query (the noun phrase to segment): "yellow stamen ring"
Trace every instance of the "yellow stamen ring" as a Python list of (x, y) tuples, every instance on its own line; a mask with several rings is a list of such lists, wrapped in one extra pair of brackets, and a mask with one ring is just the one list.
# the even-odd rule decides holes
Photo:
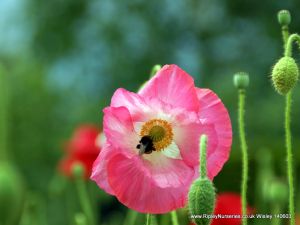
[(172, 128), (170, 123), (164, 120), (160, 119), (153, 119), (151, 120), (146, 122), (142, 127), (140, 134), (141, 137), (148, 136), (150, 136), (153, 141), (153, 145), (154, 145), (156, 151), (160, 151), (169, 146), (171, 143), (173, 139), (173, 133)]

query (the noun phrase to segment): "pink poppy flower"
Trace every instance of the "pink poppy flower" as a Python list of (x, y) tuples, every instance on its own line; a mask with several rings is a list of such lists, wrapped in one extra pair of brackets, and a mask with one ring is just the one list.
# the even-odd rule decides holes
[(185, 206), (189, 188), (194, 179), (198, 177), (199, 159), (199, 138), (201, 134), (208, 134), (208, 152), (207, 157), (208, 175), (210, 179), (217, 175), (229, 157), (232, 139), (232, 133), (230, 119), (227, 111), (219, 98), (211, 90), (195, 88), (193, 78), (176, 65), (166, 65), (136, 94), (120, 88), (114, 93), (110, 106), (104, 109), (104, 132), (107, 139), (97, 159), (94, 164), (91, 179), (109, 194), (116, 196), (119, 201), (130, 208), (143, 213), (165, 213)]
[(74, 133), (71, 139), (65, 146), (65, 150), (66, 154), (59, 164), (59, 169), (62, 174), (71, 178), (72, 174), (72, 167), (74, 163), (78, 162), (82, 164), (85, 168), (85, 178), (89, 178), (91, 174), (93, 164), (99, 154), (101, 147), (99, 141), (100, 130), (96, 126), (87, 124), (86, 125), (82, 125), (77, 128)]

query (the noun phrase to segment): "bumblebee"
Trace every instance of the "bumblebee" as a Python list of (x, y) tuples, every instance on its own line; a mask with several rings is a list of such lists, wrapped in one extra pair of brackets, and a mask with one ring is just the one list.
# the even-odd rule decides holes
[(151, 151), (156, 151), (155, 147), (154, 147), (152, 138), (149, 136), (143, 136), (139, 142), (140, 144), (137, 145), (136, 148), (139, 149), (139, 155), (145, 154), (149, 154), (153, 152)]

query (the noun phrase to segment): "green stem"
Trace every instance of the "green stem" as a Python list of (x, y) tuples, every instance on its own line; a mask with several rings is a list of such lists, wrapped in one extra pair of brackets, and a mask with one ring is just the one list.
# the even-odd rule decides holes
[(200, 169), (199, 173), (201, 178), (205, 179), (207, 175), (206, 160), (206, 153), (207, 141), (207, 137), (206, 135), (202, 135), (200, 139)]
[(134, 225), (137, 217), (138, 215), (139, 214), (135, 211), (134, 210), (128, 209), (127, 214), (124, 221), (124, 225)]
[(172, 224), (175, 225), (179, 225), (178, 219), (176, 211), (172, 211), (171, 214)]
[(290, 91), (286, 96), (285, 118), (285, 133), (286, 139), (287, 159), (287, 171), (288, 175), (289, 191), (289, 212), (291, 216), (290, 225), (295, 225), (295, 217), (294, 200), (293, 171), (293, 160), (292, 151), (291, 132), (290, 122), (291, 120), (290, 116), (291, 114), (291, 104), (292, 92)]
[(287, 25), (283, 26), (282, 27), (282, 35), (284, 46), (284, 51), (286, 49), (286, 45), (289, 37), (289, 29)]
[[(84, 180), (83, 175), (84, 171), (79, 172), (73, 172), (75, 178), (75, 182), (82, 210), (86, 218), (87, 222), (88, 225), (96, 225), (95, 219), (89, 198), (85, 181)], [(74, 165), (77, 166), (81, 166), (83, 170), (83, 166), (81, 165)]]
[(146, 217), (146, 225), (151, 225), (151, 214), (147, 214)]
[[(273, 216), (278, 215), (281, 213), (281, 208), (280, 204), (276, 203), (278, 204), (274, 204), (272, 207), (274, 208), (272, 208), (272, 212)], [(277, 217), (276, 217), (272, 219), (272, 225), (280, 225), (281, 223), (281, 219)]]
[[(245, 109), (244, 111), (245, 103), (245, 90), (240, 88), (239, 93), (239, 100), (238, 113), (239, 131), (240, 141), (242, 153), (242, 165), (243, 163), (242, 172), (242, 183), (241, 187), (242, 203), (242, 214), (245, 215), (247, 214), (247, 191), (248, 171), (248, 159), (247, 146), (245, 134), (245, 128), (244, 121)], [(242, 223), (244, 224), (242, 225), (247, 225), (247, 218), (243, 218)]]
[(0, 161), (2, 160), (6, 160), (7, 158), (7, 112), (7, 84), (5, 75), (6, 75), (0, 64)]
[(292, 45), (295, 40), (298, 44), (299, 46), (300, 44), (300, 36), (297, 34), (293, 34), (289, 36), (287, 42), (285, 46), (286, 47), (285, 50), (285, 54), (283, 55), (290, 57), (292, 56)]

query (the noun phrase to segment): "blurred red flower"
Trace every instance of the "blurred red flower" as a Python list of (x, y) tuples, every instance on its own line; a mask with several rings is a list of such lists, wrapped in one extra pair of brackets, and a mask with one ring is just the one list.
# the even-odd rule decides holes
[(66, 144), (64, 148), (66, 154), (59, 164), (59, 169), (62, 174), (69, 177), (72, 176), (72, 165), (76, 162), (81, 163), (85, 168), (85, 178), (87, 179), (90, 177), (93, 163), (97, 157), (100, 151), (101, 147), (101, 137), (100, 130), (95, 126), (90, 124), (86, 124), (78, 127), (74, 132), (72, 137)]
[[(226, 193), (222, 193), (217, 196), (216, 204), (214, 212), (214, 215), (222, 214), (223, 215), (242, 215), (241, 197), (239, 194), (228, 192), (224, 192)], [(217, 219), (213, 219), (211, 225), (239, 225), (242, 223), (242, 219), (228, 218), (219, 218)], [(247, 210), (247, 214), (250, 214), (254, 212), (254, 211), (255, 210), (248, 206)], [(192, 223), (191, 223), (188, 225), (196, 225)]]

